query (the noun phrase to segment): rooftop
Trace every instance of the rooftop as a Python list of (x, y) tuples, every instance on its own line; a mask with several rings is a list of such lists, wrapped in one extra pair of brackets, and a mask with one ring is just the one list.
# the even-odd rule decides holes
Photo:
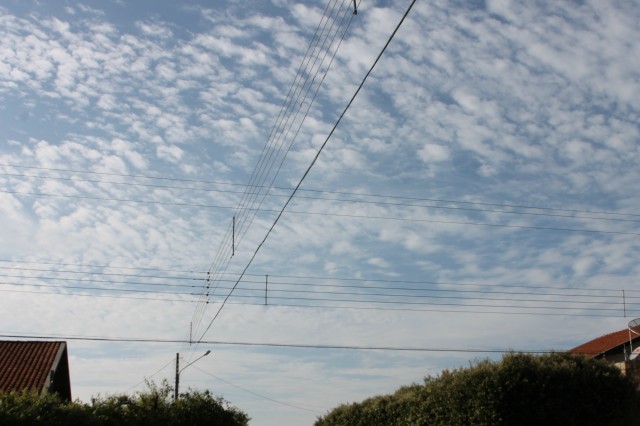
[[(590, 358), (593, 358), (613, 350), (625, 344), (628, 344), (630, 340), (630, 332), (627, 328), (622, 330), (618, 331), (601, 336), (574, 348), (569, 351), (571, 353), (584, 355)], [(634, 342), (640, 338), (637, 334), (631, 333), (631, 337)]]
[(64, 364), (62, 370), (66, 368), (66, 379), (68, 383), (68, 368), (65, 342), (27, 341), (0, 341), (0, 391), (19, 391), (26, 390), (38, 392), (48, 391), (60, 364)]

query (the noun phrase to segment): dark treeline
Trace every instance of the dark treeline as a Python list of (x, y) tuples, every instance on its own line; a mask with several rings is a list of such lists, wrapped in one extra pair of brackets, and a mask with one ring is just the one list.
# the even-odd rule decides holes
[(359, 403), (341, 405), (316, 421), (315, 426), (341, 426), (460, 425), (621, 425), (636, 424), (640, 414), (636, 384), (626, 377), (614, 366), (605, 362), (567, 354), (550, 354), (541, 356), (513, 353), (505, 355), (499, 363), (485, 360), (476, 363), (470, 367), (444, 372), (436, 378), (427, 377), (423, 384), (415, 384), (401, 388), (393, 394), (373, 397)]
[(148, 390), (134, 395), (116, 395), (93, 398), (90, 404), (78, 401), (64, 402), (55, 394), (40, 395), (33, 393), (0, 393), (0, 425), (7, 426), (155, 426), (161, 425), (174, 426), (213, 425), (220, 426), (247, 426), (250, 418), (241, 411), (231, 406), (220, 397), (215, 397), (209, 392), (186, 392), (175, 402), (171, 396), (171, 388), (164, 382), (160, 387), (150, 383)]

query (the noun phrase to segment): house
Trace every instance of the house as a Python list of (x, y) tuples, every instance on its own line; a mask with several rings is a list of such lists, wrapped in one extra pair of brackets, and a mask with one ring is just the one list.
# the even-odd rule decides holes
[(66, 342), (32, 341), (0, 341), (0, 392), (23, 391), (31, 391), (39, 393), (56, 392), (64, 401), (71, 401), (71, 390), (67, 348)]
[(574, 348), (568, 352), (583, 355), (589, 358), (603, 358), (612, 362), (621, 362), (626, 360), (634, 349), (640, 346), (640, 335), (638, 335), (628, 329), (625, 329), (601, 336)]
[(576, 347), (568, 352), (575, 354), (583, 355), (589, 358), (593, 358), (604, 359), (612, 363), (626, 374), (635, 378), (640, 379), (640, 357), (637, 356), (640, 351), (640, 336), (629, 329), (625, 329), (601, 336)]

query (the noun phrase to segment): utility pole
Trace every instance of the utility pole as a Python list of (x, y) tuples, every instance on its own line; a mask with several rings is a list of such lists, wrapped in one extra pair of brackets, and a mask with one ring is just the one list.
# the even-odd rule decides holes
[(210, 354), (212, 352), (208, 349), (203, 355), (191, 362), (181, 369), (180, 370), (179, 362), (180, 354), (176, 352), (176, 367), (174, 397), (174, 402), (177, 402), (179, 393), (179, 385), (180, 375), (182, 371), (202, 358)]
[(179, 366), (179, 353), (176, 353), (176, 362), (175, 379), (174, 400), (174, 402), (177, 402), (178, 398), (179, 386), (179, 377), (180, 373)]

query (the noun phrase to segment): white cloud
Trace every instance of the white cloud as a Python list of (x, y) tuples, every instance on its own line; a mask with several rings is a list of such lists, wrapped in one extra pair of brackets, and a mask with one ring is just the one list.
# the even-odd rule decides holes
[(381, 258), (377, 257), (373, 257), (375, 258), (371, 258), (366, 262), (371, 265), (382, 268), (387, 268), (391, 266), (390, 263)]
[(165, 146), (167, 145), (161, 145), (157, 147), (156, 155), (161, 159), (174, 163), (178, 163), (182, 158), (184, 151), (175, 145)]
[(149, 36), (163, 38), (170, 38), (173, 34), (170, 28), (165, 25), (158, 24), (156, 23), (136, 22), (136, 25), (138, 28), (144, 35)]
[(105, 94), (101, 96), (100, 97), (96, 105), (100, 108), (107, 110), (115, 110), (119, 107), (118, 106), (116, 99), (113, 95), (109, 94)]
[(99, 163), (94, 169), (99, 172), (114, 173), (126, 174), (128, 170), (126, 165), (124, 161), (119, 157), (110, 155), (108, 156), (104, 156)]
[(512, 20), (516, 18), (512, 17), (512, 13), (511, 9), (512, 1), (510, 0), (488, 0), (487, 3), (487, 9), (492, 13), (494, 13), (503, 17)]
[[(259, 293), (259, 307), (234, 304), (253, 300), (234, 296), (206, 337), (217, 340), (399, 346), (561, 349), (622, 326), (617, 309), (605, 317), (547, 316), (524, 315), (531, 303), (485, 300), (494, 287), (521, 285), (548, 306), (560, 305), (541, 289), (550, 287), (619, 294), (639, 274), (637, 235), (569, 231), (576, 229), (636, 233), (638, 162), (637, 30), (638, 11), (597, 1), (573, 5), (497, 1), (457, 4), (440, 0), (417, 3), (261, 250), (235, 296)], [(185, 292), (199, 291), (203, 273), (219, 254), (229, 273), (238, 273), (250, 258), (403, 12), (402, 5), (389, 2), (362, 6), (281, 169), (282, 152), (262, 176), (267, 186), (278, 168), (279, 175), (246, 234), (241, 233), (233, 260), (221, 240), (235, 216), (246, 213), (248, 206), (237, 208), (287, 94), (325, 5), (292, 4), (281, 0), (256, 9), (233, 4), (149, 7), (123, 2), (101, 11), (79, 5), (57, 11), (31, 10), (28, 14), (6, 5), (0, 14), (0, 120), (0, 164), (43, 167), (39, 170), (0, 166), (0, 190), (68, 195), (74, 199), (0, 192), (2, 258), (147, 268), (143, 270), (82, 269), (91, 273), (64, 276), (108, 281), (99, 285), (118, 287), (119, 272), (140, 283), (188, 283)], [(273, 397), (324, 410), (340, 403), (386, 392), (444, 368), (464, 365), (478, 354), (402, 354), (212, 346), (215, 356), (201, 365), (234, 382)], [(191, 303), (14, 293), (2, 286), (1, 310), (6, 330), (181, 338), (195, 312)], [(72, 378), (76, 395), (123, 390), (134, 385), (187, 347), (72, 343)], [(439, 290), (482, 289), (463, 301), (425, 295), (388, 310), (277, 307), (279, 294), (281, 303), (372, 306), (353, 296), (372, 284), (364, 279), (418, 282)], [(255, 402), (236, 388), (191, 373), (193, 383), (233, 394), (258, 424), (311, 423), (316, 415)], [(263, 275), (270, 275), (270, 305), (262, 305)], [(217, 304), (203, 310), (203, 323), (207, 325)], [(19, 308), (27, 303), (43, 314), (36, 317)], [(148, 296), (164, 297), (158, 287), (148, 286)], [(67, 282), (32, 278), (30, 285)], [(213, 301), (218, 303), (227, 290), (218, 288)], [(288, 131), (297, 131), (300, 115)], [(342, 301), (307, 301), (312, 297)], [(51, 325), (70, 324), (64, 331)]]
[(450, 155), (447, 147), (441, 145), (433, 144), (425, 144), (418, 152), (418, 156), (427, 163), (444, 161), (448, 159)]
[(136, 168), (142, 170), (148, 168), (148, 162), (141, 153), (136, 150), (132, 144), (121, 139), (116, 138), (111, 142), (111, 146), (114, 151), (120, 155), (124, 157)]

